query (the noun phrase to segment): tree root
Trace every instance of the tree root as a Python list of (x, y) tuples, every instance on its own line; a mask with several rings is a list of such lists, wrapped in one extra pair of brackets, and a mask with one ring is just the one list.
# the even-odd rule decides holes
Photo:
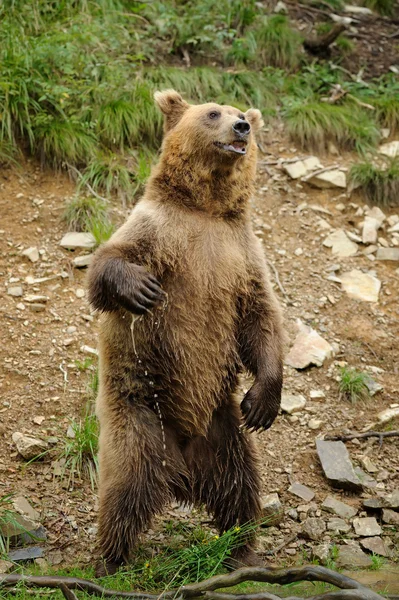
[[(250, 594), (220, 592), (216, 590), (232, 587), (244, 582), (252, 581), (274, 584), (284, 585), (303, 581), (322, 582), (337, 586), (340, 590), (327, 592), (313, 596), (307, 600), (383, 600), (383, 597), (356, 581), (346, 576), (321, 566), (311, 565), (284, 569), (277, 569), (265, 567), (245, 567), (227, 574), (218, 575), (198, 583), (187, 585), (175, 590), (153, 594), (138, 592), (124, 592), (105, 588), (98, 584), (88, 580), (73, 577), (55, 576), (36, 576), (17, 574), (0, 575), (0, 587), (10, 587), (23, 582), (28, 587), (59, 588), (67, 600), (78, 600), (73, 590), (82, 591), (94, 596), (121, 598), (130, 598), (134, 600), (185, 600), (202, 598), (206, 600), (280, 600), (280, 596), (266, 591)], [(285, 600), (304, 600), (296, 596), (291, 596)]]
[(380, 446), (382, 445), (384, 437), (395, 437), (399, 436), (399, 430), (395, 430), (391, 431), (381, 432), (375, 431), (371, 431), (363, 433), (356, 433), (344, 435), (327, 435), (323, 438), (327, 441), (349, 441), (355, 439), (363, 439), (367, 438), (374, 437), (379, 439)]

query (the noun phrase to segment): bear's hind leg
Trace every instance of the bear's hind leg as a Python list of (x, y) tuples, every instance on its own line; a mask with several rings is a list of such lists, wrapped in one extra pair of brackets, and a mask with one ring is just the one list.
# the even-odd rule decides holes
[(98, 577), (115, 572), (120, 565), (127, 562), (139, 534), (148, 527), (152, 516), (161, 510), (171, 498), (170, 487), (179, 485), (181, 475), (187, 472), (184, 462), (176, 444), (172, 430), (165, 426), (163, 437), (158, 416), (147, 406), (135, 406), (120, 412), (117, 406), (114, 411), (100, 417), (100, 447), (99, 460), (100, 466), (98, 547), (102, 558), (98, 563), (96, 573)]
[[(221, 533), (236, 525), (242, 525), (249, 522), (256, 522), (260, 516), (260, 481), (257, 469), (257, 459), (254, 444), (248, 433), (241, 426), (239, 407), (233, 403), (215, 411), (207, 437), (197, 437), (192, 440), (183, 453), (192, 476), (193, 502), (197, 504), (204, 504), (213, 516), (216, 525)], [(254, 566), (263, 564), (252, 548), (255, 537), (255, 528), (246, 535), (242, 546), (233, 552), (231, 562), (236, 568), (243, 565)]]

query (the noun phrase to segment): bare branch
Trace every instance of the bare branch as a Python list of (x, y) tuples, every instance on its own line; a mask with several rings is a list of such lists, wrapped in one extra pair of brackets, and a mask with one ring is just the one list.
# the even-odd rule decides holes
[(379, 432), (375, 431), (371, 431), (363, 433), (356, 433), (344, 435), (345, 434), (339, 435), (326, 435), (324, 439), (330, 441), (344, 441), (342, 442), (349, 441), (355, 439), (363, 439), (367, 438), (374, 437), (379, 439), (381, 445), (384, 437), (395, 437), (399, 436), (399, 430), (392, 430), (394, 431)]

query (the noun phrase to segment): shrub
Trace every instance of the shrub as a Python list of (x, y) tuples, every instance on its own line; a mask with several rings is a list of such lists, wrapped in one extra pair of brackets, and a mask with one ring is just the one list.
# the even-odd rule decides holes
[(373, 204), (385, 206), (392, 204), (399, 205), (399, 157), (391, 159), (385, 159), (383, 167), (379, 167), (371, 161), (367, 161), (355, 164), (351, 168), (349, 174), (349, 181), (352, 189), (358, 188), (365, 194), (367, 201)]

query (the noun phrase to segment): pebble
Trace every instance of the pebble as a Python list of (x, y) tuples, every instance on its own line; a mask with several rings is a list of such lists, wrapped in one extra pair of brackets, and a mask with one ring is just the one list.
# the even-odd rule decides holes
[(292, 414), (301, 410), (305, 407), (306, 403), (306, 399), (302, 395), (298, 395), (286, 393), (282, 393), (281, 406), (282, 411), (287, 413)]
[[(302, 484), (298, 483), (294, 483), (288, 488), (288, 492), (298, 497), (299, 497), (307, 502), (309, 502), (314, 498), (315, 494), (313, 490), (312, 490), (308, 487)], [(298, 509), (299, 511), (299, 506)]]
[(79, 289), (76, 289), (75, 294), (77, 298), (83, 298), (85, 295), (85, 290), (81, 288), (77, 288)]
[(379, 536), (382, 531), (380, 526), (374, 517), (363, 517), (365, 518), (356, 517), (353, 521), (353, 526), (357, 535), (364, 537)]
[(308, 517), (304, 522), (302, 526), (302, 534), (305, 539), (309, 539), (315, 541), (319, 541), (325, 532), (326, 530), (326, 525), (323, 519), (318, 518), (314, 517)]
[(326, 359), (331, 357), (333, 350), (332, 346), (325, 340), (313, 329), (298, 319), (297, 321), (298, 333), (294, 343), (285, 360), (286, 364), (297, 369), (304, 369), (309, 366), (313, 365), (321, 367)]
[(39, 253), (38, 249), (35, 247), (30, 247), (28, 248), (22, 252), (22, 256), (26, 256), (32, 263), (34, 263), (38, 261), (40, 256)]
[(335, 514), (343, 519), (348, 519), (354, 517), (357, 513), (357, 509), (331, 496), (327, 496), (321, 505), (323, 509), (330, 513)]
[(7, 294), (14, 297), (22, 297), (23, 295), (23, 290), (22, 286), (9, 286), (7, 290)]

